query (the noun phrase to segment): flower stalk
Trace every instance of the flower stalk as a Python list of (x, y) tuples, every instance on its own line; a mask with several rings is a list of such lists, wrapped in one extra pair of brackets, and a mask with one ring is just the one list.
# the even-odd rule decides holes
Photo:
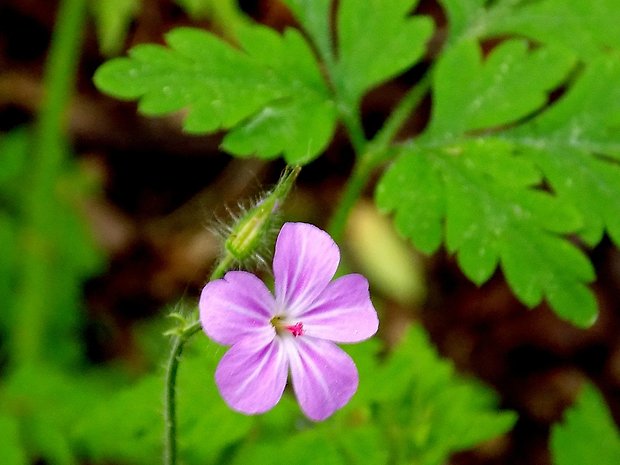
[[(246, 212), (233, 226), (229, 235), (225, 242), (225, 255), (220, 259), (210, 277), (209, 281), (220, 279), (234, 264), (250, 258), (263, 243), (272, 225), (274, 215), (283, 203), (291, 189), (301, 169), (301, 167), (286, 167), (274, 189), (267, 194), (258, 204)], [(177, 445), (176, 436), (177, 432), (176, 409), (176, 382), (178, 369), (185, 343), (196, 333), (201, 329), (201, 322), (195, 313), (190, 318), (176, 313), (171, 315), (179, 320), (179, 324), (173, 329), (165, 333), (171, 336), (170, 350), (165, 369), (164, 420), (165, 433), (164, 440), (163, 461), (164, 465), (177, 465)]]

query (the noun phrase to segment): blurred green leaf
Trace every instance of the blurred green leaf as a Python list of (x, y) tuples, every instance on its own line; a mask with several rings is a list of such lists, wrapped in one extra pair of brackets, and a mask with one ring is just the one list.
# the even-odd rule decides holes
[(485, 11), (484, 7), (488, 0), (439, 0), (447, 15), (449, 31), (449, 39), (462, 38), (476, 36), (475, 32), (480, 27), (479, 23), (483, 23), (485, 16)]
[(206, 19), (210, 21), (210, 27), (215, 31), (224, 37), (233, 41), (236, 40), (238, 30), (249, 25), (250, 21), (249, 17), (241, 10), (238, 0), (176, 0), (176, 3), (180, 5), (187, 13), (191, 18), (197, 20)]
[(485, 36), (523, 35), (541, 43), (555, 44), (577, 53), (582, 60), (587, 62), (607, 53), (611, 49), (620, 49), (620, 30), (617, 26), (620, 22), (620, 11), (617, 0), (600, 0), (593, 2), (554, 0), (536, 0), (532, 1), (508, 2), (498, 2), (494, 12), (490, 13), (485, 25)]
[(587, 62), (597, 59), (609, 51), (620, 48), (620, 33), (616, 26), (620, 20), (620, 11), (617, 0), (602, 0), (594, 2), (555, 0), (502, 1), (480, 0), (440, 0), (448, 18), (449, 34), (448, 43), (457, 43), (462, 40), (520, 36), (541, 44), (552, 45), (577, 54), (582, 61)]
[(409, 15), (419, 0), (341, 0), (339, 4), (337, 20), (338, 42), (337, 84), (343, 92), (346, 101), (355, 108), (364, 94), (372, 88), (403, 72), (421, 59), (426, 49), (426, 45), (433, 31), (433, 24), (430, 18)]
[(11, 186), (23, 171), (27, 161), (28, 139), (28, 131), (24, 128), (19, 128), (8, 133), (4, 134), (0, 137), (0, 195), (6, 195), (7, 186)]
[(607, 407), (604, 399), (594, 386), (586, 383), (575, 405), (566, 412), (564, 422), (553, 426), (551, 436), (551, 450), (554, 465), (588, 465), (596, 463), (598, 465), (615, 465), (620, 463), (620, 435)]
[(331, 14), (332, 0), (284, 0), (309, 35), (324, 58), (332, 55), (333, 49), (331, 27)]
[(27, 465), (27, 459), (20, 439), (19, 430), (19, 423), (16, 418), (6, 414), (0, 413), (0, 437), (3, 439), (0, 442), (0, 457), (2, 457), (2, 463), (6, 465)]
[[(0, 210), (0, 257), (3, 257), (0, 261), (0, 306), (3, 310), (0, 319), (0, 327), (3, 333), (9, 331), (13, 326), (13, 319), (12, 304), (15, 281), (15, 275), (14, 270), (18, 257), (16, 251), (17, 240), (16, 227), (13, 219)], [(2, 356), (7, 348), (3, 346), (6, 344), (4, 337), (0, 345)]]
[(251, 463), (259, 465), (279, 465), (284, 463), (292, 465), (313, 465), (318, 463), (328, 465), (342, 465), (346, 463), (339, 453), (334, 441), (324, 435), (321, 430), (311, 429), (283, 438), (270, 438), (250, 443), (240, 450), (233, 461), (233, 465), (243, 465)]
[[(80, 358), (80, 342), (74, 337), (80, 322), (79, 306), (82, 300), (82, 280), (98, 269), (101, 263), (101, 256), (83, 215), (84, 199), (94, 192), (93, 184), (85, 181), (85, 173), (72, 163), (66, 163), (50, 187), (52, 191), (32, 207), (46, 212), (36, 224), (29, 224), (32, 213), (30, 205), (24, 200), (30, 193), (29, 184), (33, 160), (30, 154), (32, 146), (31, 132), (24, 127), (4, 135), (0, 141), (0, 159), (6, 169), (0, 179), (0, 251), (6, 248), (0, 268), (0, 298), (6, 311), (0, 313), (1, 325), (8, 329), (6, 346), (10, 360), (16, 360), (42, 350), (46, 355), (64, 363), (74, 362)], [(40, 305), (21, 305), (27, 301), (33, 303), (38, 300), (45, 303)], [(34, 283), (24, 290), (22, 282)], [(33, 260), (24, 262), (26, 256)], [(30, 310), (17, 312), (18, 308)]]
[(122, 51), (131, 22), (135, 18), (139, 11), (141, 6), (141, 0), (91, 0), (90, 4), (91, 10), (95, 23), (101, 53), (106, 56), (110, 56), (115, 55)]
[(108, 460), (139, 464), (151, 464), (156, 462), (161, 455), (161, 443), (163, 435), (163, 422), (161, 414), (162, 379), (155, 377), (146, 377), (129, 388), (120, 389), (116, 392), (108, 394), (107, 399), (102, 399), (89, 408), (89, 414), (81, 417), (75, 426), (75, 435), (78, 446), (88, 458), (98, 462)]
[(100, 398), (105, 386), (102, 378), (90, 373), (86, 374), (73, 371), (62, 371), (52, 365), (23, 365), (12, 371), (5, 377), (0, 394), (0, 405), (3, 411), (9, 412), (18, 419), (20, 435), (27, 459), (41, 458), (50, 463), (62, 465), (73, 465), (78, 463), (77, 452), (72, 436), (73, 427), (86, 413), (90, 414)]
[(372, 381), (376, 398), (381, 400), (379, 407), (379, 420), (392, 442), (392, 449), (402, 463), (416, 463), (424, 465), (440, 465), (446, 462), (450, 455), (458, 451), (467, 449), (507, 432), (517, 420), (513, 412), (496, 410), (497, 398), (490, 390), (478, 382), (463, 377), (454, 372), (452, 365), (447, 361), (440, 359), (423, 331), (418, 325), (408, 330), (405, 337), (390, 356), (380, 371), (376, 373)]
[(292, 164), (306, 163), (317, 156), (331, 139), (335, 124), (335, 109), (312, 52), (298, 31), (289, 29), (282, 35), (266, 27), (254, 26), (240, 29), (238, 35), (243, 51), (234, 48), (212, 34), (195, 29), (177, 28), (166, 35), (169, 48), (153, 45), (139, 45), (130, 50), (130, 58), (119, 58), (106, 63), (95, 73), (95, 82), (101, 90), (118, 98), (129, 100), (139, 99), (141, 112), (153, 116), (168, 114), (189, 107), (183, 128), (191, 133), (207, 133), (222, 129), (231, 129), (223, 141), (223, 148), (236, 155), (257, 155), (271, 159), (283, 152), (287, 161)]
[(208, 18), (212, 15), (214, 7), (216, 8), (217, 3), (225, 4), (229, 4), (232, 2), (224, 0), (217, 2), (213, 0), (174, 0), (180, 6), (193, 18)]
[[(195, 464), (215, 462), (224, 449), (246, 435), (252, 424), (252, 419), (231, 411), (221, 398), (214, 383), (214, 372), (218, 361), (225, 349), (211, 342), (205, 337), (197, 336), (188, 345), (180, 365), (177, 384), (179, 455), (185, 462)], [(76, 430), (80, 446), (89, 458), (98, 461), (108, 460), (149, 465), (159, 460), (163, 433), (162, 402), (163, 376), (152, 374), (144, 377), (133, 385), (111, 394), (103, 401), (92, 407), (88, 416), (81, 418)]]

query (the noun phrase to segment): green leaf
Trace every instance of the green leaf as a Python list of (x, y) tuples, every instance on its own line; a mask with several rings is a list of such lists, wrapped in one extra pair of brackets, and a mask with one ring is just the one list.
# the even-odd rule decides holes
[(418, 0), (340, 0), (337, 20), (338, 44), (337, 84), (342, 90), (348, 103), (356, 106), (365, 92), (408, 69), (423, 56), (427, 43), (433, 31), (433, 23), (429, 18), (408, 16), (417, 4)]
[(469, 36), (471, 30), (476, 31), (476, 24), (485, 18), (485, 13), (484, 6), (489, 0), (438, 0), (444, 9), (448, 20), (449, 34), (450, 39)]
[(425, 158), (418, 156), (399, 157), (382, 177), (376, 188), (376, 201), (379, 208), (386, 212), (395, 212), (395, 224), (398, 231), (412, 242), (421, 251), (428, 254), (434, 253), (440, 246), (443, 238), (442, 225), (442, 219), (445, 214), (445, 201), (440, 172)]
[[(434, 76), (434, 105), (429, 129), (419, 138), (417, 149), (406, 149), (377, 186), (377, 202), (383, 210), (394, 211), (397, 228), (425, 253), (435, 252), (444, 238), (449, 252), (456, 252), (458, 264), (466, 275), (477, 284), (485, 282), (500, 264), (510, 286), (521, 301), (531, 307), (539, 304), (544, 296), (559, 316), (581, 326), (593, 324), (597, 313), (596, 299), (585, 285), (594, 279), (592, 266), (583, 254), (561, 235), (578, 233), (589, 245), (598, 243), (606, 229), (617, 243), (620, 237), (620, 168), (614, 159), (620, 158), (620, 140), (617, 129), (620, 125), (620, 90), (613, 84), (620, 79), (620, 63), (614, 54), (591, 62), (563, 97), (543, 111), (548, 102), (548, 93), (563, 82), (575, 64), (574, 57), (560, 48), (542, 47), (529, 51), (525, 42), (511, 39), (496, 46), (483, 62), (479, 44), (469, 40), (462, 40), (449, 48), (439, 60)], [(495, 135), (475, 138), (469, 132), (496, 129)], [(553, 191), (551, 196), (539, 187), (548, 182)], [(462, 84), (454, 86), (454, 76), (458, 76)]]
[(28, 459), (37, 457), (48, 463), (63, 465), (74, 465), (78, 463), (76, 450), (72, 435), (74, 426), (99, 400), (105, 387), (103, 379), (93, 375), (59, 370), (57, 366), (38, 364), (29, 366), (23, 365), (14, 370), (5, 378), (0, 395), (0, 403), (5, 411), (14, 415), (19, 421), (19, 430), (23, 438), (24, 452)]
[(382, 399), (379, 415), (382, 426), (404, 439), (393, 445), (401, 463), (417, 463), (425, 465), (439, 465), (446, 462), (450, 454), (466, 449), (507, 432), (517, 420), (513, 412), (496, 410), (497, 399), (493, 392), (478, 382), (457, 375), (449, 362), (440, 358), (421, 327), (415, 325), (407, 331), (404, 338), (372, 380), (376, 398)]
[[(186, 463), (214, 463), (223, 450), (246, 435), (253, 422), (251, 418), (231, 411), (221, 398), (215, 385), (214, 378), (215, 367), (226, 349), (211, 342), (204, 336), (197, 335), (187, 346), (178, 372), (177, 389), (179, 455)], [(88, 457), (96, 461), (117, 461), (138, 464), (152, 464), (159, 460), (163, 435), (162, 398), (164, 383), (163, 376), (153, 374), (144, 377), (133, 385), (118, 390), (91, 409), (87, 417), (82, 418), (76, 429), (76, 435), (80, 442), (81, 449), (86, 451)]]
[(586, 384), (583, 389), (575, 405), (566, 412), (564, 422), (553, 427), (551, 435), (551, 450), (554, 465), (588, 465), (596, 463), (598, 465), (615, 465), (620, 463), (620, 435), (601, 394), (590, 384)]
[(432, 118), (428, 132), (432, 137), (453, 136), (464, 132), (502, 126), (519, 120), (531, 114), (546, 104), (548, 99), (548, 93), (562, 83), (575, 63), (574, 57), (558, 48), (542, 47), (529, 52), (527, 42), (520, 40), (508, 40), (495, 47), (483, 62), (480, 45), (473, 41), (463, 41), (448, 49), (438, 60), (434, 74)]
[(257, 464), (264, 465), (278, 465), (283, 464), (306, 465), (322, 464), (329, 465), (346, 465), (344, 458), (340, 455), (332, 438), (325, 436), (320, 430), (312, 429), (293, 435), (288, 435), (288, 437), (264, 439), (258, 442), (250, 443), (240, 450), (232, 462), (233, 465)]
[(74, 429), (74, 436), (79, 447), (88, 458), (97, 462), (106, 460), (140, 464), (155, 463), (161, 454), (161, 439), (163, 435), (163, 426), (161, 411), (162, 380), (156, 377), (146, 377), (129, 388), (119, 389), (107, 398), (103, 398), (98, 402), (89, 408), (89, 414), (80, 418)]
[(89, 3), (94, 19), (101, 53), (107, 56), (117, 55), (123, 48), (124, 44), (131, 22), (139, 12), (140, 6), (140, 0), (96, 0)]
[(593, 2), (554, 0), (508, 1), (472, 0), (440, 0), (448, 18), (449, 34), (448, 43), (452, 44), (464, 39), (480, 39), (513, 36), (523, 36), (535, 42), (562, 48), (578, 55), (582, 61), (588, 62), (605, 54), (611, 49), (620, 49), (620, 32), (616, 26), (620, 21), (620, 11), (617, 0), (604, 0)]
[(323, 57), (329, 57), (333, 54), (332, 45), (332, 39), (330, 23), (332, 0), (283, 0), (292, 11), (312, 40)]
[(617, 84), (620, 80), (620, 62), (616, 56), (609, 56), (592, 62), (565, 96), (551, 108), (526, 124), (505, 133), (505, 137), (514, 143), (517, 148), (538, 165), (556, 193), (579, 210), (584, 220), (583, 228), (579, 232), (583, 240), (590, 245), (598, 244), (606, 230), (616, 244), (620, 245), (620, 137), (620, 88)]
[(4, 465), (25, 465), (28, 463), (27, 458), (22, 446), (19, 431), (19, 424), (16, 418), (12, 416), (0, 413), (0, 437), (2, 437), (2, 441), (0, 441), (0, 456)]
[(504, 2), (498, 2), (497, 14), (490, 15), (485, 25), (485, 36), (523, 35), (542, 43), (559, 45), (577, 53), (583, 61), (590, 61), (611, 50), (620, 48), (620, 30), (617, 26), (620, 22), (620, 11), (617, 0), (599, 0), (595, 2), (555, 0), (537, 0), (524, 2), (514, 2), (512, 6)]
[(236, 49), (210, 33), (190, 28), (179, 28), (168, 33), (166, 38), (169, 48), (155, 45), (140, 45), (131, 49), (129, 57), (112, 60), (101, 66), (95, 74), (95, 82), (101, 90), (118, 98), (129, 100), (140, 99), (139, 110), (150, 116), (164, 115), (187, 108), (184, 129), (191, 133), (207, 133), (222, 129), (232, 129), (224, 140), (224, 147), (236, 155), (258, 155), (270, 159), (282, 152), (290, 164), (306, 163), (317, 156), (330, 141), (335, 125), (335, 109), (312, 52), (299, 32), (289, 29), (282, 36), (267, 27), (253, 26), (239, 29), (239, 40), (243, 50)]
[(246, 27), (251, 21), (247, 15), (242, 11), (237, 0), (175, 0), (178, 5), (182, 7), (193, 20), (208, 20), (210, 24), (210, 28), (225, 38), (230, 39), (234, 42), (239, 28)]
[(7, 186), (10, 187), (23, 171), (27, 163), (28, 141), (28, 132), (23, 128), (19, 128), (3, 135), (0, 139), (0, 194), (6, 195)]
[[(511, 143), (491, 138), (475, 140), (465, 140), (445, 146), (423, 146), (406, 149), (382, 178), (377, 188), (377, 203), (383, 210), (396, 212), (396, 227), (416, 244), (438, 246), (444, 234), (449, 252), (456, 252), (459, 265), (468, 278), (480, 285), (487, 280), (500, 262), (509, 284), (519, 299), (528, 306), (535, 306), (545, 297), (560, 316), (580, 326), (592, 325), (598, 309), (594, 297), (585, 284), (595, 278), (592, 266), (582, 252), (559, 234), (575, 232), (581, 225), (580, 218), (571, 205), (533, 187), (541, 179), (532, 160), (513, 156)], [(422, 204), (426, 200), (435, 201), (431, 208)], [(423, 225), (410, 224), (412, 217)], [(422, 176), (425, 182), (418, 182)]]
[[(340, 434), (337, 438), (337, 447), (345, 459), (343, 462), (349, 465), (383, 465), (390, 462), (389, 457), (389, 453), (386, 446), (386, 441), (379, 426), (372, 424), (366, 424), (355, 428), (345, 428), (344, 434)], [(331, 437), (332, 433), (328, 429), (326, 436), (326, 441)]]
[[(5, 134), (0, 143), (0, 221), (1, 249), (5, 249), (0, 272), (0, 299), (6, 310), (0, 314), (1, 323), (8, 331), (6, 342), (9, 357), (14, 360), (27, 358), (40, 351), (60, 362), (73, 362), (80, 358), (79, 341), (74, 337), (82, 314), (78, 311), (82, 296), (83, 279), (97, 270), (101, 263), (101, 256), (93, 241), (92, 234), (81, 213), (85, 199), (91, 197), (94, 189), (84, 172), (67, 162), (49, 187), (51, 191), (37, 203), (26, 202), (32, 175), (32, 142), (27, 128), (20, 128)], [(42, 216), (35, 224), (28, 223), (36, 213)], [(23, 283), (29, 280), (33, 284), (26, 287)]]
[[(4, 331), (8, 332), (13, 328), (14, 322), (14, 313), (13, 306), (15, 278), (15, 267), (19, 256), (16, 252), (18, 240), (17, 229), (14, 219), (10, 217), (0, 210), (0, 256), (3, 258), (0, 261), (0, 306), (5, 309), (0, 314), (0, 328)], [(4, 341), (0, 346), (4, 346)]]

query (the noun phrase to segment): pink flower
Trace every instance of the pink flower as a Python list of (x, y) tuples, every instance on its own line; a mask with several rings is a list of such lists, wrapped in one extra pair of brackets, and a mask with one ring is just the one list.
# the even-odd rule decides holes
[(358, 374), (353, 359), (335, 344), (359, 342), (374, 335), (378, 328), (377, 314), (370, 300), (367, 280), (359, 274), (350, 274), (331, 281), (339, 264), (340, 256), (338, 247), (327, 233), (312, 225), (303, 223), (287, 223), (282, 227), (276, 242), (273, 266), (275, 281), (275, 297), (258, 277), (248, 272), (232, 271), (205, 286), (200, 299), (200, 315), (202, 326), (207, 335), (218, 343), (232, 346), (219, 363), (215, 376), (220, 393), (232, 409), (248, 414), (258, 414), (272, 409), (282, 396), (290, 369), (293, 388), (302, 410), (308, 418), (317, 421), (327, 418), (350, 400), (358, 387)]

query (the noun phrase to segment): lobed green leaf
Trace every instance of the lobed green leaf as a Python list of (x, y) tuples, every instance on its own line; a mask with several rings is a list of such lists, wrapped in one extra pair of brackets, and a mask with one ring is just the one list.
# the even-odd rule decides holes
[(620, 61), (615, 54), (592, 62), (585, 70), (568, 92), (555, 105), (525, 124), (506, 132), (502, 136), (514, 143), (517, 150), (534, 162), (542, 171), (556, 194), (577, 208), (584, 220), (579, 234), (586, 243), (593, 245), (599, 243), (606, 229), (615, 244), (620, 245), (620, 165), (620, 88)]
[(419, 0), (342, 0), (339, 4), (337, 20), (338, 42), (337, 86), (342, 90), (348, 103), (357, 107), (362, 96), (370, 89), (405, 71), (422, 58), (433, 30), (433, 23), (429, 18), (418, 16), (413, 17), (409, 16)]
[(577, 54), (585, 62), (594, 60), (611, 49), (620, 49), (620, 30), (617, 26), (620, 22), (620, 11), (617, 0), (599, 0), (595, 2), (554, 0), (537, 0), (525, 2), (498, 2), (497, 6), (492, 8), (485, 25), (485, 36), (524, 35), (538, 42), (560, 46)]
[(133, 48), (128, 57), (111, 60), (100, 67), (95, 74), (95, 82), (101, 90), (120, 99), (139, 100), (139, 110), (150, 116), (164, 115), (184, 109), (188, 110), (184, 124), (185, 131), (196, 134), (213, 132), (219, 129), (233, 129), (224, 140), (223, 146), (237, 155), (256, 155), (271, 158), (283, 152), (287, 161), (292, 164), (307, 163), (323, 150), (331, 138), (336, 121), (334, 106), (315, 59), (305, 40), (297, 31), (289, 29), (282, 36), (267, 27), (249, 26), (238, 29), (242, 50), (233, 47), (210, 33), (190, 28), (175, 29), (165, 36), (169, 47), (153, 45), (140, 45)]
[(525, 37), (534, 42), (558, 47), (575, 54), (584, 62), (592, 61), (611, 50), (620, 48), (620, 32), (616, 26), (620, 20), (620, 11), (616, 0), (604, 0), (593, 2), (554, 0), (508, 1), (471, 0), (440, 0), (448, 18), (449, 34), (448, 43), (453, 44), (462, 40), (475, 39), (500, 38), (515, 36)]
[(580, 326), (592, 324), (596, 316), (597, 306), (594, 297), (585, 284), (594, 279), (593, 267), (581, 251), (560, 235), (577, 231), (582, 225), (580, 217), (571, 205), (536, 188), (535, 184), (542, 179), (532, 160), (514, 155), (510, 144), (498, 139), (484, 138), (476, 140), (464, 140), (444, 146), (422, 146), (405, 149), (377, 185), (377, 202), (380, 208), (396, 214), (395, 223), (401, 233), (431, 253), (445, 239), (448, 252), (456, 253), (459, 265), (468, 278), (478, 284), (486, 282), (500, 263), (508, 282), (519, 299), (528, 306), (536, 306), (544, 296), (560, 316)]
[(544, 47), (529, 51), (527, 42), (520, 40), (508, 40), (495, 47), (483, 62), (481, 46), (473, 40), (464, 40), (450, 48), (439, 58), (434, 75), (432, 116), (428, 132), (434, 138), (457, 135), (469, 131), (498, 127), (515, 122), (531, 114), (546, 104), (548, 100), (548, 93), (564, 81), (575, 64), (574, 57), (561, 49)]

